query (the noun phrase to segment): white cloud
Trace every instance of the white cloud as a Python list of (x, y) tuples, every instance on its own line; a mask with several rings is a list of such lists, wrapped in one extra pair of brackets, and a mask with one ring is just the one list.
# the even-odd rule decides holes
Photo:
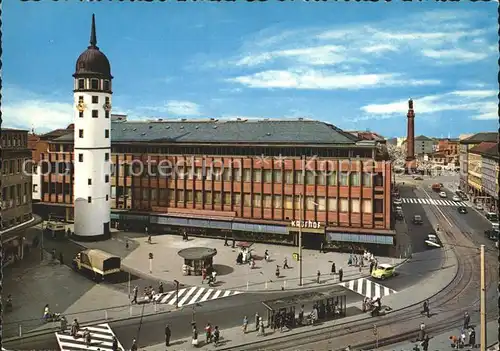
[(461, 49), (450, 49), (442, 50), (426, 49), (422, 50), (422, 54), (427, 57), (443, 61), (455, 60), (455, 62), (460, 63), (466, 63), (483, 60), (487, 58), (488, 54), (484, 52), (479, 52), (469, 51)]
[(2, 107), (3, 122), (3, 126), (7, 127), (27, 129), (35, 128), (35, 132), (44, 132), (59, 128), (64, 128), (73, 122), (74, 112), (74, 106), (70, 103), (62, 103), (54, 99), (44, 98), (30, 92), (14, 88), (5, 88), (3, 92), (4, 94), (4, 103)]
[[(497, 106), (494, 98), (498, 93), (493, 90), (462, 90), (460, 91), (454, 91), (443, 94), (432, 95), (414, 99), (414, 107), (417, 114), (428, 114), (446, 111), (470, 111), (473, 119), (491, 119), (498, 118), (497, 111)], [(398, 115), (406, 114), (408, 108), (408, 104), (407, 100), (400, 100), (384, 104), (372, 104), (361, 107), (361, 110), (367, 114), (377, 118)]]
[(141, 109), (153, 111), (161, 113), (169, 113), (174, 115), (186, 117), (188, 116), (192, 117), (201, 115), (200, 106), (194, 102), (179, 100), (171, 100), (166, 102), (163, 106), (154, 106), (142, 107)]
[(430, 85), (439, 84), (438, 80), (411, 80), (401, 79), (400, 75), (390, 74), (339, 74), (334, 72), (305, 69), (303, 70), (292, 70), (288, 71), (280, 70), (271, 70), (257, 73), (250, 75), (237, 77), (229, 80), (253, 88), (283, 88), (306, 89), (358, 89), (383, 86), (422, 85)]

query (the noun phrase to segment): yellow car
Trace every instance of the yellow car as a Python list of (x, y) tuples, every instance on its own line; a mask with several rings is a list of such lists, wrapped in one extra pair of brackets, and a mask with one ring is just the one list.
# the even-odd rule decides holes
[(373, 270), (371, 274), (372, 277), (378, 279), (382, 279), (382, 280), (386, 279), (395, 275), (395, 267), (389, 264), (379, 264), (376, 269)]

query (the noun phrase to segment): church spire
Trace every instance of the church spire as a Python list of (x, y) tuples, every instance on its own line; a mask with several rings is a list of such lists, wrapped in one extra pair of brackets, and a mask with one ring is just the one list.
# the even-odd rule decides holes
[(95, 48), (97, 48), (97, 42), (95, 24), (95, 16), (93, 13), (92, 18), (92, 22), (90, 40), (90, 47)]

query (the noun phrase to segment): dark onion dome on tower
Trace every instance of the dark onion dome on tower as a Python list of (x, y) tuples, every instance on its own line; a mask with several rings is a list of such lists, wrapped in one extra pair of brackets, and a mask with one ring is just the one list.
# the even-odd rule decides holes
[(112, 79), (110, 64), (108, 58), (101, 52), (97, 46), (95, 23), (95, 15), (92, 15), (92, 23), (90, 41), (90, 45), (79, 57), (76, 63), (75, 73), (74, 73), (73, 77), (82, 76), (94, 76), (97, 78)]

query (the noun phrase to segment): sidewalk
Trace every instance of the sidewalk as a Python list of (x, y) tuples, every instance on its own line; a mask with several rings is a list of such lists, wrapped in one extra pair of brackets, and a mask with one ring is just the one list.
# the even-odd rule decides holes
[[(267, 327), (265, 336), (258, 336), (256, 332), (243, 333), (241, 326), (239, 326), (221, 331), (221, 345), (216, 348), (211, 344), (198, 347), (202, 350), (237, 350), (245, 345), (265, 340), (269, 340), (291, 335), (297, 334), (311, 330), (318, 330), (335, 326), (339, 327), (345, 324), (370, 318), (368, 314), (359, 313), (342, 319), (326, 321), (317, 326), (306, 326), (290, 330), (283, 334), (279, 330), (274, 332)], [(421, 285), (419, 289), (406, 289), (396, 294), (392, 294), (384, 298), (383, 305), (392, 307), (393, 312), (411, 305), (419, 305), (425, 300), (430, 298), (446, 287), (455, 277), (458, 269), (456, 259), (453, 253), (450, 251), (447, 256), (446, 264), (443, 269), (435, 273), (426, 280), (425, 285)], [(172, 347), (167, 350), (187, 350), (192, 348), (191, 343), (191, 338), (176, 339), (174, 334), (173, 337)], [(156, 351), (165, 350), (165, 343), (145, 347), (140, 349), (151, 351)], [(203, 326), (198, 326), (199, 330), (199, 341), (204, 339)], [(249, 316), (249, 330), (252, 330), (253, 322), (253, 316)], [(212, 321), (215, 327), (218, 321)], [(358, 309), (361, 306), (351, 306)], [(435, 311), (440, 312), (437, 306)]]
[[(452, 335), (459, 336), (461, 330), (453, 330), (434, 336), (430, 335), (431, 339), (429, 341), (429, 351), (434, 351), (453, 350), (449, 338)], [(414, 350), (415, 345), (420, 345), (420, 343), (418, 342), (409, 341), (404, 343), (400, 343), (387, 347), (379, 349), (379, 351), (410, 351)], [(498, 323), (496, 321), (487, 322), (487, 347), (492, 346), (497, 340)], [(476, 336), (476, 343), (479, 344), (480, 340), (480, 326), (475, 326)], [(468, 351), (473, 349), (470, 347), (465, 347), (460, 350)], [(423, 349), (420, 346), (420, 351)], [(479, 348), (474, 349), (479, 351)]]
[[(251, 246), (253, 256), (256, 262), (256, 267), (252, 270), (248, 264), (240, 265), (236, 264), (238, 249), (230, 246), (224, 246), (224, 240), (191, 237), (188, 242), (182, 240), (181, 236), (167, 235), (152, 236), (153, 243), (148, 245), (146, 235), (128, 232), (114, 232), (113, 239), (103, 242), (87, 243), (79, 242), (78, 244), (91, 248), (101, 249), (116, 254), (123, 251), (122, 260), (122, 266), (146, 277), (164, 281), (172, 281), (177, 280), (182, 284), (189, 286), (201, 285), (201, 276), (186, 276), (182, 274), (183, 259), (177, 254), (179, 250), (190, 247), (205, 247), (217, 249), (217, 254), (214, 258), (214, 267), (217, 273), (217, 288), (254, 292), (287, 289), (298, 289), (299, 268), (297, 262), (293, 260), (293, 253), (297, 251), (297, 247), (283, 246), (267, 244), (255, 244)], [(344, 281), (368, 276), (369, 267), (366, 266), (360, 273), (359, 268), (346, 266), (350, 254), (338, 253), (321, 253), (317, 251), (303, 249), (303, 272), (304, 288), (319, 286), (316, 282), (317, 270), (321, 272), (321, 285), (339, 282), (330, 273), (332, 262), (336, 262), (336, 271), (343, 267), (344, 273)], [(377, 257), (380, 263), (400, 264), (405, 260), (382, 257)], [(268, 262), (263, 260), (264, 253), (267, 248), (272, 261)], [(152, 274), (149, 270), (149, 253), (153, 253)], [(133, 244), (128, 252), (124, 252), (127, 238)], [(283, 263), (286, 257), (290, 269), (282, 269)], [(277, 279), (275, 274), (277, 264), (280, 268), (280, 277)]]

